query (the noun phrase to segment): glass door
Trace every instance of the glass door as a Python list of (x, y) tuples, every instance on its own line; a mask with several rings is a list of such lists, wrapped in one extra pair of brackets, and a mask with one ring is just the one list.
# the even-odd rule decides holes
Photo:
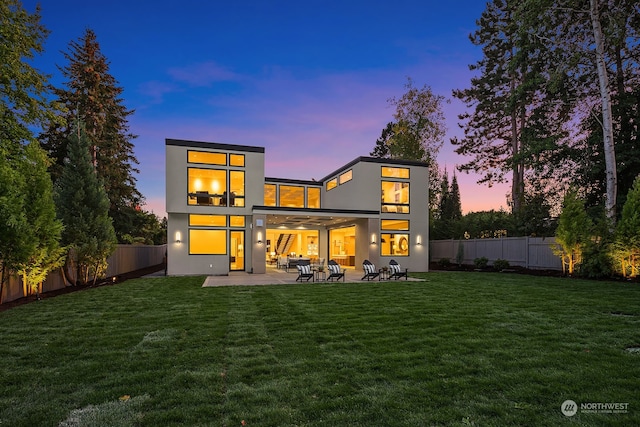
[(245, 232), (243, 231), (230, 231), (230, 271), (245, 271), (245, 254), (244, 250), (245, 246), (244, 238)]

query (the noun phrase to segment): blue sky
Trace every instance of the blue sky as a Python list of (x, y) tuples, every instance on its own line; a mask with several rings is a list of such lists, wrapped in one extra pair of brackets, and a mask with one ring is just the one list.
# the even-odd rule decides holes
[[(34, 63), (41, 71), (51, 74), (54, 85), (63, 82), (57, 67), (67, 65), (61, 52), (66, 52), (70, 41), (79, 39), (89, 27), (96, 33), (102, 51), (110, 63), (110, 72), (124, 89), (125, 106), (136, 111), (129, 119), (139, 164), (138, 187), (147, 200), (146, 208), (161, 216), (165, 215), (165, 138), (264, 146), (266, 176), (297, 179), (318, 179), (359, 156), (368, 155), (393, 113), (386, 100), (402, 96), (407, 77), (412, 77), (416, 86), (430, 85), (435, 92), (451, 99), (451, 89), (468, 87), (471, 75), (467, 66), (480, 58), (480, 51), (467, 40), (486, 3), (479, 0), (448, 1), (319, 1), (111, 0), (105, 3), (82, 0), (41, 0), (42, 23), (51, 31), (42, 56)], [(464, 212), (501, 208), (505, 203), (506, 184), (489, 188), (475, 184), (478, 176), (458, 174)], [(453, 99), (445, 108), (449, 132), (437, 160), (450, 171), (465, 160), (454, 153), (448, 138), (461, 135), (456, 116), (465, 109), (461, 103)], [(34, 11), (36, 1), (23, 1), (26, 10)]]

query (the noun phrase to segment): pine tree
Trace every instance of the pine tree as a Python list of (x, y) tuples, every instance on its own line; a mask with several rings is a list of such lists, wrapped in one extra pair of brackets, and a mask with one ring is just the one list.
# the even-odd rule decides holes
[(136, 136), (129, 132), (128, 117), (134, 112), (125, 107), (121, 97), (123, 90), (109, 71), (109, 64), (102, 52), (93, 30), (87, 29), (83, 37), (70, 43), (69, 51), (64, 54), (68, 65), (59, 69), (67, 80), (63, 88), (58, 88), (54, 91), (60, 102), (64, 104), (68, 111), (65, 117), (68, 125), (53, 124), (41, 138), (43, 145), (55, 162), (52, 172), (55, 180), (61, 176), (69, 138), (73, 130), (71, 124), (78, 120), (83, 122), (88, 136), (92, 142), (89, 148), (92, 162), (102, 180), (110, 202), (109, 214), (113, 220), (117, 235), (121, 239), (126, 234), (133, 234), (135, 212), (144, 199), (137, 189), (134, 174), (139, 172), (135, 166), (138, 162), (135, 156), (132, 141)]
[(460, 171), (474, 171), (483, 175), (479, 182), (490, 184), (506, 181), (507, 174), (511, 174), (511, 196), (513, 213), (521, 209), (525, 192), (525, 176), (528, 170), (535, 170), (537, 176), (547, 165), (546, 158), (557, 149), (558, 141), (567, 136), (563, 126), (569, 110), (557, 98), (556, 92), (563, 87), (564, 75), (551, 72), (542, 68), (541, 64), (554, 63), (551, 53), (527, 27), (519, 8), (525, 0), (494, 0), (489, 2), (478, 23), (479, 28), (470, 37), (473, 44), (482, 47), (483, 57), (478, 63), (470, 66), (471, 70), (479, 72), (479, 76), (472, 78), (470, 88), (454, 91), (454, 96), (464, 102), (471, 111), (459, 116), (464, 130), (464, 138), (452, 140), (458, 154), (471, 156), (471, 160), (459, 167)]
[(68, 261), (75, 260), (77, 271), (77, 280), (81, 283), (87, 283), (92, 275), (96, 280), (106, 267), (107, 258), (115, 250), (116, 238), (111, 219), (108, 214), (109, 210), (109, 202), (101, 180), (95, 172), (89, 150), (90, 145), (88, 137), (81, 123), (76, 123), (74, 131), (70, 136), (67, 145), (68, 149), (64, 168), (61, 175), (56, 184), (55, 199), (59, 217), (63, 222), (65, 226), (62, 236), (63, 244), (67, 245), (72, 249)]
[(451, 219), (455, 221), (459, 221), (462, 217), (461, 203), (461, 199), (460, 192), (455, 171), (453, 175), (449, 196), (450, 212)]

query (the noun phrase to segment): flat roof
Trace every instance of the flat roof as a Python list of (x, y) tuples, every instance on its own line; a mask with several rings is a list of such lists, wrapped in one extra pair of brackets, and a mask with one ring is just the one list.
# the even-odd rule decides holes
[(223, 150), (236, 151), (260, 153), (266, 152), (264, 147), (220, 143), (174, 139), (167, 138), (165, 141), (165, 145), (199, 148)]

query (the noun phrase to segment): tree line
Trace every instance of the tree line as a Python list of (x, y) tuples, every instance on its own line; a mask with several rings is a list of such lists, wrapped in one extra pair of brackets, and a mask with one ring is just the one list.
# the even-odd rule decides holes
[(98, 277), (106, 269), (106, 260), (118, 243), (135, 243), (160, 244), (166, 242), (166, 221), (141, 208), (144, 198), (136, 187), (137, 160), (134, 154), (133, 135), (129, 130), (128, 117), (134, 112), (126, 108), (121, 97), (123, 90), (109, 71), (109, 63), (101, 51), (95, 33), (89, 28), (79, 40), (70, 42), (69, 49), (64, 55), (67, 65), (57, 66), (66, 80), (61, 88), (49, 84), (50, 77), (33, 68), (30, 62), (44, 51), (43, 45), (49, 32), (42, 24), (39, 5), (33, 13), (26, 11), (18, 0), (0, 1), (0, 144), (0, 261), (1, 277), (0, 292), (10, 273), (19, 273), (27, 287), (36, 290), (49, 272), (60, 267), (72, 284), (85, 283)]
[[(431, 238), (476, 238), (531, 235), (564, 237), (567, 225), (582, 221), (571, 216), (573, 201), (578, 200), (588, 222), (582, 222), (580, 244), (583, 254), (578, 263), (588, 276), (637, 273), (636, 260), (640, 258), (640, 226), (634, 220), (638, 208), (633, 184), (640, 172), (640, 72), (640, 4), (631, 0), (492, 0), (487, 3), (470, 38), (472, 44), (481, 48), (482, 58), (468, 67), (474, 73), (469, 87), (454, 90), (452, 95), (466, 105), (466, 112), (458, 117), (463, 136), (451, 140), (456, 152), (466, 158), (456, 171), (480, 173), (479, 184), (512, 183), (508, 201), (510, 211), (472, 212), (462, 216), (456, 173), (450, 183), (446, 172), (440, 171), (435, 160), (446, 130), (442, 116), (443, 97), (434, 94), (429, 86), (414, 88), (410, 79), (404, 97), (388, 100), (395, 108), (394, 120), (385, 127), (370, 155), (426, 161), (430, 166), (430, 198)], [(559, 249), (561, 257), (572, 251), (570, 245)]]

